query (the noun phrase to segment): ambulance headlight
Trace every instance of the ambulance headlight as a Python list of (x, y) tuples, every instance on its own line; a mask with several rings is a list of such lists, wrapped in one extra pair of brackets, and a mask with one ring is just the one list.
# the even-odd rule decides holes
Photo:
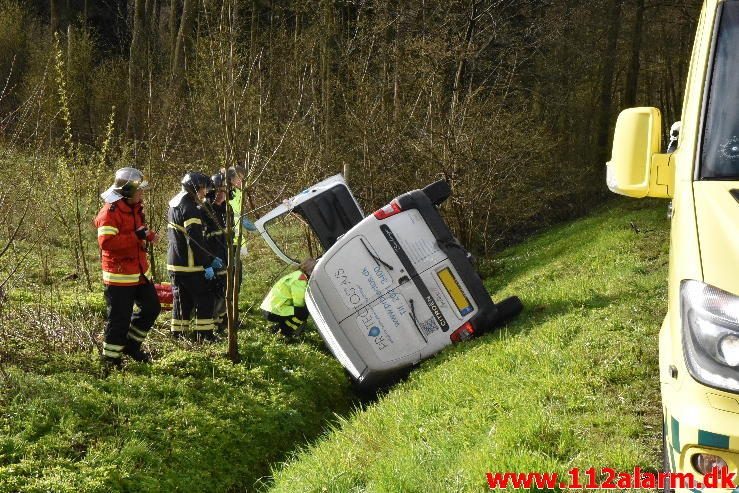
[(694, 468), (701, 474), (705, 475), (713, 470), (728, 467), (727, 463), (720, 457), (716, 455), (699, 453), (692, 456), (691, 461)]
[(739, 297), (710, 285), (694, 280), (686, 280), (681, 283), (681, 310), (683, 330), (683, 345), (687, 369), (694, 378), (705, 385), (739, 393)]

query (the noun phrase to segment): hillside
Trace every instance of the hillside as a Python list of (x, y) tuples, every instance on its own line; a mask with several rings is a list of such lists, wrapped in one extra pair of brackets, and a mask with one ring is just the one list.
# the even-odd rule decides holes
[[(0, 492), (96, 492), (223, 491), (242, 488), (251, 489), (268, 474), (271, 462), (282, 459), (296, 444), (317, 437), (335, 414), (349, 412), (353, 397), (341, 366), (328, 354), (316, 332), (305, 334), (300, 343), (288, 345), (270, 333), (261, 317), (247, 314), (239, 336), (240, 364), (234, 365), (225, 358), (226, 342), (205, 346), (169, 339), (169, 312), (161, 314), (146, 344), (155, 357), (153, 365), (130, 364), (123, 370), (103, 379), (99, 359), (105, 310), (97, 258), (89, 258), (95, 280), (93, 292), (87, 292), (82, 279), (71, 279), (67, 270), (73, 262), (64, 246), (49, 245), (47, 254), (54, 258), (54, 267), (43, 273), (45, 260), (38, 248), (27, 261), (0, 311), (0, 444)], [(257, 239), (251, 239), (254, 249), (246, 267), (242, 309), (248, 309), (258, 303), (272, 280), (283, 268)]]
[(665, 203), (615, 201), (589, 217), (555, 229), (508, 250), (485, 264), (488, 287), (496, 299), (515, 294), (522, 298), (527, 310), (509, 327), (470, 343), (458, 345), (422, 365), (409, 379), (374, 404), (343, 419), (325, 437), (294, 456), (285, 466), (275, 468), (273, 491), (485, 491), (485, 472), (567, 471), (571, 467), (610, 466), (624, 471), (637, 465), (653, 470), (659, 468), (661, 419), (657, 370), (657, 333), (666, 308), (666, 276), (668, 237)]
[[(305, 334), (300, 344), (287, 345), (267, 332), (265, 323), (250, 314), (240, 335), (241, 364), (233, 365), (224, 358), (225, 343), (204, 347), (167, 339), (167, 316), (161, 317), (149, 344), (157, 359), (151, 367), (132, 364), (123, 372), (101, 379), (97, 354), (104, 311), (100, 292), (85, 294), (80, 281), (66, 280), (63, 271), (51, 270), (49, 287), (32, 272), (16, 285), (2, 314), (0, 364), (0, 492), (198, 491), (257, 490), (291, 491), (477, 491), (484, 489), (486, 471), (560, 471), (573, 466), (658, 467), (660, 433), (656, 336), (665, 307), (667, 230), (663, 203), (615, 201), (588, 217), (556, 228), (480, 263), (495, 299), (515, 294), (523, 300), (527, 310), (506, 328), (475, 341), (454, 346), (412, 372), (410, 378), (369, 405), (357, 401), (339, 364), (329, 355), (315, 332)], [(280, 268), (257, 242), (247, 269), (243, 308), (251, 307)]]

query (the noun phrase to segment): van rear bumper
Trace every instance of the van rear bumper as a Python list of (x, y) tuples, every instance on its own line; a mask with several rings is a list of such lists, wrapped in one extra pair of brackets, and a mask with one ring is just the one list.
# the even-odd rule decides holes
[(416, 190), (400, 196), (395, 199), (402, 210), (416, 209), (421, 215), (437, 241), (438, 246), (444, 253), (453, 266), (468, 290), (478, 308), (477, 313), (469, 320), (472, 324), (477, 335), (487, 332), (498, 324), (499, 318), (496, 306), (474, 267), (471, 255), (456, 239), (429, 196), (422, 190)]

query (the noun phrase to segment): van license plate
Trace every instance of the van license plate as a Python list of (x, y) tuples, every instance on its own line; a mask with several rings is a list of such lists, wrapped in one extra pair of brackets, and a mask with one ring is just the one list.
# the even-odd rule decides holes
[(450, 268), (447, 267), (437, 272), (437, 274), (441, 282), (453, 301), (461, 316), (465, 316), (473, 311), (473, 307), (460, 287), (455, 277)]

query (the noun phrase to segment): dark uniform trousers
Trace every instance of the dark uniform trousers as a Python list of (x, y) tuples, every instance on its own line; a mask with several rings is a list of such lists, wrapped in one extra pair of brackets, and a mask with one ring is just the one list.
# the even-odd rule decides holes
[[(173, 307), (171, 325), (171, 332), (176, 333), (189, 332), (191, 317), (193, 321), (192, 329), (197, 332), (214, 331), (214, 296), (208, 283), (205, 279), (202, 272), (192, 273), (176, 273), (170, 272), (173, 298)], [(192, 316), (194, 310), (194, 319)]]
[(226, 285), (226, 271), (221, 271), (216, 273), (217, 275), (215, 280), (211, 281), (210, 280), (212, 293), (215, 299), (213, 316), (214, 314), (214, 323), (217, 330), (223, 330), (227, 325)]
[[(153, 284), (147, 281), (143, 284), (131, 286), (106, 285), (104, 290), (107, 306), (107, 321), (104, 334), (105, 341), (104, 348), (104, 355), (110, 358), (120, 358), (124, 349), (136, 350), (140, 348), (161, 310), (160, 303)], [(137, 309), (133, 310), (136, 304)]]
[(294, 316), (281, 316), (265, 310), (263, 310), (263, 315), (265, 319), (275, 324), (273, 327), (273, 332), (279, 332), (286, 337), (292, 337), (298, 329), (303, 326), (309, 317), (309, 313), (306, 307), (294, 307)]

